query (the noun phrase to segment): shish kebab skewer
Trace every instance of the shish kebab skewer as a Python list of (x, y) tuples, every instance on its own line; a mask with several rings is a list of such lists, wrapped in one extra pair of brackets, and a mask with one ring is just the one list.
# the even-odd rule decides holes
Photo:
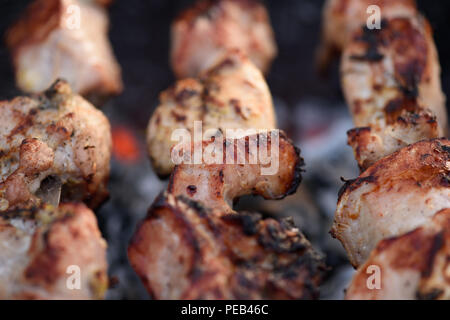
[[(262, 164), (178, 164), (172, 173), (168, 188), (152, 205), (145, 220), (140, 224), (132, 239), (128, 251), (130, 262), (152, 296), (158, 299), (310, 299), (318, 298), (318, 287), (325, 269), (322, 259), (289, 219), (279, 222), (273, 219), (262, 219), (259, 214), (235, 212), (230, 205), (239, 197), (248, 194), (259, 194), (268, 199), (279, 199), (294, 192), (300, 182), (302, 161), (297, 150), (284, 135), (279, 135), (279, 170), (276, 175), (267, 176), (261, 175)], [(247, 159), (252, 156), (247, 146), (243, 150), (243, 154), (239, 154), (239, 141), (247, 143), (254, 137), (250, 136), (235, 140), (225, 140), (223, 151), (223, 160), (230, 156), (236, 160), (241, 156)], [(216, 141), (201, 141), (199, 146), (205, 151), (215, 145)], [(258, 134), (257, 138), (261, 145), (267, 134)], [(268, 148), (274, 142), (270, 137), (267, 141)]]
[(173, 71), (180, 80), (172, 87), (161, 93), (159, 105), (150, 120), (147, 130), (147, 145), (153, 168), (160, 177), (168, 177), (174, 166), (170, 159), (170, 150), (176, 142), (170, 141), (174, 128), (185, 128), (193, 133), (195, 121), (202, 121), (203, 130), (216, 128), (225, 132), (226, 129), (276, 129), (276, 121), (269, 89), (261, 73), (267, 70), (277, 51), (273, 33), (265, 7), (258, 0), (199, 0), (192, 7), (185, 10), (173, 21), (171, 28), (171, 63)]
[[(154, 168), (161, 177), (171, 173), (169, 187), (154, 203), (133, 237), (128, 250), (130, 262), (152, 296), (161, 299), (309, 299), (318, 297), (318, 287), (325, 269), (324, 262), (290, 220), (263, 219), (256, 213), (238, 213), (232, 209), (233, 201), (246, 194), (260, 195), (268, 199), (280, 199), (295, 192), (300, 181), (302, 161), (299, 152), (282, 133), (279, 137), (279, 171), (274, 175), (262, 175), (260, 171), (264, 165), (247, 163), (253, 155), (249, 145), (255, 137), (261, 148), (265, 140), (270, 146), (274, 142), (263, 134), (248, 135), (247, 129), (270, 131), (276, 127), (273, 107), (270, 92), (261, 73), (252, 61), (265, 70), (273, 55), (274, 46), (271, 32), (264, 9), (252, 1), (239, 1), (225, 0), (204, 2), (188, 11), (175, 22), (172, 29), (172, 65), (177, 76), (198, 76), (198, 79), (183, 79), (161, 95), (161, 102), (150, 120), (147, 136), (150, 157)], [(215, 129), (214, 138), (187, 144), (188, 148), (200, 148), (202, 152), (214, 146), (214, 150), (221, 156), (223, 151), (223, 164), (180, 164), (174, 167), (171, 156), (177, 141), (171, 141), (171, 134), (176, 129), (184, 129), (195, 136), (195, 121), (202, 121), (203, 130)], [(240, 129), (244, 131), (231, 139), (226, 135), (227, 129)], [(245, 19), (258, 19), (263, 17), (251, 31)], [(235, 147), (244, 143), (244, 150), (235, 154), (225, 147)], [(220, 149), (214, 144), (219, 142), (217, 136), (225, 137), (224, 147)], [(236, 159), (242, 157), (245, 164), (236, 164)], [(232, 165), (225, 161), (228, 157), (235, 158)]]
[[(346, 26), (345, 31), (336, 43), (344, 51), (341, 67), (344, 92), (357, 125), (366, 126), (349, 131), (349, 144), (354, 148), (355, 156), (363, 172), (356, 180), (348, 181), (340, 193), (332, 234), (343, 243), (354, 266), (360, 267), (347, 293), (347, 299), (402, 299), (425, 298), (450, 299), (450, 282), (448, 276), (448, 263), (450, 255), (448, 229), (450, 201), (449, 167), (450, 153), (450, 142), (446, 139), (435, 139), (445, 134), (447, 117), (445, 107), (445, 99), (440, 87), (438, 60), (428, 23), (416, 10), (413, 1), (373, 1), (369, 4), (378, 4), (385, 15), (381, 30), (369, 30), (355, 26), (354, 17), (362, 17), (358, 24), (365, 25), (365, 1), (332, 1), (327, 2), (324, 16), (330, 19), (325, 21), (325, 34), (335, 25)], [(381, 269), (381, 287), (376, 290), (367, 287), (367, 268), (375, 265)], [(324, 46), (329, 48), (333, 44), (329, 43)]]
[[(109, 162), (111, 151), (111, 140), (109, 122), (101, 112), (78, 95), (73, 94), (67, 82), (59, 80), (43, 93), (34, 97), (18, 97), (10, 101), (0, 101), (0, 120), (2, 127), (0, 134), (0, 240), (0, 299), (90, 299), (103, 298), (108, 285), (106, 254), (106, 242), (102, 239), (94, 213), (83, 204), (71, 201), (85, 201), (92, 207), (98, 206), (107, 196), (106, 184), (109, 173)], [(60, 198), (66, 203), (59, 204)]]
[[(417, 12), (414, 2), (401, 0), (393, 1), (347, 1), (333, 0), (326, 3), (324, 14), (323, 48), (333, 47), (343, 53), (341, 59), (341, 78), (343, 91), (356, 127), (348, 132), (348, 140), (362, 171), (376, 161), (407, 145), (423, 139), (444, 137), (447, 132), (447, 114), (445, 106), (445, 97), (441, 88), (439, 62), (429, 23)], [(382, 19), (381, 28), (371, 30), (366, 27), (367, 14), (366, 10), (369, 5), (379, 5)], [(331, 29), (338, 37), (331, 38)], [(333, 28), (340, 29), (341, 33), (337, 32)]]
[(185, 10), (173, 21), (171, 29), (171, 65), (178, 78), (184, 78), (160, 94), (160, 103), (150, 120), (147, 130), (147, 140), (148, 150), (153, 167), (160, 177), (168, 177), (174, 166), (170, 158), (170, 149), (177, 143), (171, 139), (174, 129), (184, 128), (193, 133), (195, 121), (202, 121), (202, 130), (216, 128), (224, 132), (228, 129), (276, 129), (276, 121), (270, 91), (260, 71), (266, 71), (276, 53), (276, 46), (268, 15), (263, 5), (258, 0), (199, 0), (192, 7)]
[(0, 135), (1, 150), (0, 161), (1, 172), (0, 193), (0, 299), (94, 299), (103, 298), (108, 286), (106, 251), (106, 243), (101, 236), (94, 213), (82, 203), (58, 203), (61, 201), (85, 201), (90, 207), (97, 207), (107, 196), (106, 183), (108, 178), (111, 141), (109, 122), (96, 108), (75, 94), (65, 81), (54, 81), (63, 76), (73, 85), (73, 91), (100, 102), (107, 96), (119, 93), (122, 89), (120, 68), (115, 60), (107, 38), (108, 21), (105, 10), (101, 7), (109, 4), (111, 0), (36, 0), (31, 3), (22, 17), (7, 31), (6, 42), (11, 54), (16, 74), (16, 83), (24, 92), (35, 93), (45, 92), (30, 98), (22, 97), (0, 103), (2, 128)]

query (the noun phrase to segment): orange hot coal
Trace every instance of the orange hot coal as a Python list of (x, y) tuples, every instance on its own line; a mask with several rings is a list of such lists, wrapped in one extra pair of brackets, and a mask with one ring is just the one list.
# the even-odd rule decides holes
[(112, 129), (113, 151), (114, 156), (120, 161), (125, 162), (135, 162), (139, 159), (140, 155), (139, 147), (137, 140), (132, 131), (123, 126), (117, 126)]

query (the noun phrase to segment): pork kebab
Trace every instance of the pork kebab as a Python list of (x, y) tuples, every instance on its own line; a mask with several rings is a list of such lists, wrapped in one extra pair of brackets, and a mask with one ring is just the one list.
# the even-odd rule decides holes
[[(239, 197), (251, 194), (262, 196), (266, 199), (280, 199), (295, 192), (300, 182), (303, 161), (298, 150), (284, 134), (277, 130), (271, 95), (263, 76), (276, 52), (273, 36), (265, 9), (255, 1), (222, 0), (218, 1), (203, 1), (182, 13), (172, 26), (172, 39), (171, 62), (177, 77), (196, 77), (183, 79), (161, 94), (160, 103), (150, 120), (147, 132), (148, 151), (155, 171), (162, 177), (170, 174), (169, 186), (154, 202), (146, 218), (138, 227), (129, 245), (128, 254), (131, 264), (152, 296), (159, 299), (318, 299), (318, 287), (326, 269), (322, 258), (290, 220), (264, 219), (260, 214), (234, 211), (233, 204)], [(271, 164), (249, 161), (259, 154), (254, 148), (277, 147), (269, 153), (277, 160), (276, 173), (261, 174)], [(181, 156), (181, 162), (174, 163), (174, 156), (179, 155), (180, 147), (189, 154), (211, 152), (215, 161), (192, 162)], [(194, 138), (184, 143), (172, 138), (177, 129)], [(196, 122), (201, 124), (200, 139), (194, 140), (197, 133)]]
[[(146, 218), (138, 227), (128, 248), (130, 263), (142, 280), (150, 294), (156, 299), (314, 299), (319, 297), (318, 287), (326, 269), (322, 258), (289, 219), (278, 221), (274, 219), (263, 219), (260, 214), (234, 211), (232, 205), (239, 197), (249, 194), (260, 195), (267, 199), (280, 199), (295, 192), (300, 182), (303, 162), (298, 151), (282, 132), (279, 137), (279, 169), (276, 175), (261, 175), (262, 164), (179, 164), (173, 169), (167, 190), (158, 197), (150, 209)], [(249, 145), (253, 139), (268, 147), (275, 141), (263, 134), (232, 140), (225, 140), (220, 155), (224, 159), (230, 157), (236, 159), (253, 157)], [(218, 149), (217, 140), (200, 142), (198, 147), (205, 151), (212, 148)], [(242, 142), (246, 147), (238, 149)]]
[(99, 299), (104, 297), (108, 284), (106, 253), (106, 243), (99, 231), (95, 215), (82, 201), (94, 208), (103, 202), (108, 195), (106, 185), (108, 179), (111, 150), (111, 135), (108, 121), (102, 112), (78, 95), (73, 93), (66, 81), (58, 80), (43, 93), (30, 97), (17, 97), (12, 100), (0, 102), (0, 121), (2, 125), (0, 135), (0, 299)]
[(111, 0), (33, 0), (20, 18), (7, 30), (6, 43), (10, 51), (15, 71), (17, 86), (26, 93), (38, 93), (47, 89), (57, 78), (62, 78), (68, 81), (74, 91), (98, 103), (103, 102), (107, 96), (119, 94), (122, 90), (121, 71), (112, 51), (107, 35), (109, 22), (105, 6), (109, 4)]
[[(329, 57), (330, 49), (342, 51), (341, 66), (342, 87), (357, 128), (348, 132), (349, 141), (362, 172), (358, 179), (347, 181), (340, 193), (331, 234), (342, 242), (348, 253), (351, 263), (359, 269), (347, 292), (347, 299), (413, 299), (418, 298), (449, 299), (448, 263), (450, 255), (447, 233), (450, 203), (449, 164), (450, 142), (443, 137), (447, 131), (447, 115), (445, 107), (445, 97), (441, 89), (439, 63), (429, 24), (417, 10), (414, 1), (349, 1), (331, 0), (326, 3), (324, 11), (324, 43), (322, 47), (322, 57)], [(378, 5), (382, 14), (380, 29), (369, 29), (366, 24), (367, 16), (366, 10), (369, 5)], [(374, 266), (381, 269), (381, 287), (373, 291), (367, 286), (368, 268)], [(330, 37), (333, 29), (342, 31), (337, 38)]]

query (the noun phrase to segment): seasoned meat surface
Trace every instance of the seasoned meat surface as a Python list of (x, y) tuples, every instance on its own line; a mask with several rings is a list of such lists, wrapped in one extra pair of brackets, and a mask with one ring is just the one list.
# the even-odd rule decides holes
[(58, 78), (63, 78), (69, 82), (75, 92), (94, 99), (99, 100), (107, 96), (120, 93), (122, 89), (121, 71), (112, 51), (110, 44), (107, 38), (108, 26), (108, 19), (105, 9), (94, 1), (76, 0), (34, 0), (20, 19), (7, 32), (6, 42), (11, 53), (16, 75), (16, 81), (19, 88), (25, 92), (34, 93), (40, 92), (46, 89)]
[(147, 216), (134, 235), (129, 247), (128, 253), (131, 264), (153, 297), (157, 299), (312, 299), (318, 297), (318, 286), (325, 270), (322, 259), (311, 247), (309, 243), (290, 220), (261, 219), (260, 214), (244, 213), (225, 213), (207, 209), (199, 203), (182, 196), (177, 197), (169, 193), (165, 193), (154, 203)]
[(429, 24), (423, 17), (416, 15), (409, 18), (384, 19), (381, 30), (370, 30), (365, 28), (355, 33), (345, 48), (342, 58), (341, 70), (343, 91), (357, 128), (349, 131), (349, 143), (352, 147), (359, 165), (363, 170), (383, 157), (409, 144), (426, 139), (444, 137), (447, 131), (447, 115), (444, 95), (441, 88), (439, 63)]
[(399, 236), (413, 230), (430, 221), (436, 212), (450, 207), (450, 141), (443, 139), (436, 139), (417, 143), (403, 148), (397, 152), (380, 160), (370, 167), (356, 179), (347, 182), (341, 190), (331, 234), (342, 242), (349, 256), (351, 263), (356, 267), (365, 262), (380, 240), (394, 236)]
[[(213, 151), (223, 163), (182, 163), (177, 165), (172, 172), (167, 190), (152, 205), (145, 220), (139, 225), (128, 248), (130, 262), (152, 296), (158, 299), (311, 299), (318, 298), (318, 286), (325, 271), (325, 266), (322, 259), (290, 220), (263, 219), (259, 214), (233, 211), (232, 204), (241, 196), (250, 194), (261, 195), (268, 199), (280, 199), (295, 192), (300, 182), (303, 162), (298, 150), (280, 131), (278, 137), (261, 133), (234, 140), (217, 141), (220, 139), (189, 144), (185, 150), (191, 152), (199, 147), (205, 155), (206, 150)], [(270, 165), (249, 161), (257, 152), (255, 148), (268, 148), (271, 157), (279, 157), (276, 170), (266, 175), (263, 170)], [(224, 162), (231, 159), (235, 163)], [(238, 159), (246, 160), (238, 163)]]
[(109, 122), (103, 113), (79, 96), (73, 93), (65, 81), (57, 81), (45, 92), (35, 97), (18, 97), (10, 101), (0, 101), (0, 188), (0, 211), (9, 210), (19, 206), (23, 207), (40, 203), (40, 195), (51, 189), (50, 184), (62, 185), (62, 192), (61, 196), (63, 200), (83, 200), (93, 207), (100, 204), (108, 194), (106, 185), (109, 174), (109, 163), (111, 151), (111, 138)]
[[(258, 134), (232, 140), (227, 139), (222, 142), (217, 140), (211, 141), (202, 141), (195, 146), (194, 144), (189, 145), (190, 154), (194, 155), (195, 149), (202, 150), (204, 157), (204, 162), (200, 164), (190, 163), (182, 163), (174, 168), (168, 186), (169, 193), (178, 196), (182, 195), (189, 199), (198, 201), (210, 209), (216, 209), (228, 213), (234, 212), (232, 208), (233, 202), (243, 195), (260, 195), (267, 199), (281, 199), (295, 192), (301, 181), (302, 166), (304, 162), (300, 155), (300, 150), (295, 147), (282, 131), (275, 131)], [(208, 153), (211, 149), (220, 154), (219, 163), (208, 163)], [(269, 160), (261, 157), (263, 150), (267, 150)]]
[(319, 48), (318, 55), (319, 68), (326, 69), (331, 59), (334, 55), (343, 51), (355, 32), (367, 24), (369, 18), (373, 12), (367, 13), (369, 6), (375, 5), (379, 7), (381, 11), (381, 19), (387, 19), (400, 17), (411, 17), (418, 14), (415, 0), (326, 0), (323, 11), (322, 42)]
[[(375, 299), (379, 300), (406, 299), (450, 299), (450, 209), (446, 208), (435, 214), (430, 221), (408, 233), (383, 240), (377, 246), (372, 252), (366, 263), (359, 268), (348, 289), (346, 295), (346, 299)], [(371, 266), (378, 266), (381, 273), (381, 288), (369, 290), (366, 284), (370, 275), (365, 272)]]
[(173, 70), (178, 78), (195, 77), (203, 71), (207, 69), (226, 51), (230, 49), (239, 49), (248, 55), (251, 61), (264, 73), (268, 70), (277, 53), (277, 49), (268, 14), (265, 8), (259, 1), (253, 0), (200, 0), (192, 7), (184, 11), (172, 24), (171, 37), (171, 62)]
[[(0, 213), (0, 299), (102, 299), (108, 286), (106, 252), (106, 243), (103, 239), (98, 228), (95, 216), (92, 211), (82, 204), (65, 203), (56, 208), (49, 205), (44, 205), (27, 209), (15, 209)], [(80, 288), (76, 290), (77, 280), (71, 276), (76, 276), (79, 270)]]
[[(199, 79), (185, 79), (178, 82), (160, 95), (160, 104), (151, 117), (147, 130), (147, 140), (148, 150), (154, 170), (162, 177), (170, 175), (174, 165), (171, 156), (171, 148), (180, 142), (176, 136), (172, 139), (175, 129), (185, 129), (193, 141), (195, 134), (200, 135), (200, 140), (205, 139), (202, 134), (212, 130), (213, 134), (218, 130), (225, 134), (228, 129), (255, 129), (274, 129), (276, 125), (275, 116), (270, 91), (260, 71), (239, 50), (233, 50), (228, 52), (211, 68), (201, 75)], [(200, 130), (195, 128), (195, 121), (199, 121)], [(240, 136), (248, 134), (244, 131)]]

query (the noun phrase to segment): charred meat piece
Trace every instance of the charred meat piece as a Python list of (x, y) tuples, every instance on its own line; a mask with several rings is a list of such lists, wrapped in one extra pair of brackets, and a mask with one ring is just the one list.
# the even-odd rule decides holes
[(355, 33), (344, 49), (341, 68), (343, 90), (357, 129), (349, 133), (349, 144), (354, 148), (355, 156), (361, 168), (365, 169), (379, 159), (394, 152), (402, 147), (424, 139), (437, 138), (445, 136), (447, 125), (447, 115), (445, 105), (445, 97), (441, 88), (439, 63), (429, 24), (423, 17), (417, 15), (410, 18), (397, 18), (384, 20), (381, 30), (370, 30), (365, 27), (360, 31)]
[(340, 240), (348, 253), (351, 263), (356, 267), (365, 262), (380, 240), (394, 236), (399, 236), (415, 229), (430, 221), (436, 212), (450, 207), (450, 141), (443, 139), (437, 139), (415, 143), (406, 147), (391, 155), (380, 160), (370, 167), (356, 179), (347, 182), (341, 190), (336, 212), (334, 224), (331, 231), (332, 235)]
[[(17, 209), (0, 213), (0, 299), (98, 299), (103, 298), (108, 285), (106, 253), (106, 243), (101, 236), (94, 214), (83, 204), (62, 204), (57, 208), (47, 205), (25, 209)], [(81, 285), (79, 290), (71, 287)], [(79, 274), (79, 281), (74, 279)]]
[[(203, 163), (199, 164), (193, 163), (183, 163), (175, 167), (169, 180), (168, 192), (176, 196), (182, 195), (189, 199), (198, 201), (210, 209), (217, 209), (224, 213), (234, 212), (232, 208), (233, 202), (243, 195), (260, 195), (267, 199), (281, 199), (295, 192), (301, 181), (301, 174), (304, 163), (300, 155), (300, 150), (296, 148), (283, 132), (276, 130), (271, 132), (252, 135), (238, 139), (228, 139), (221, 141), (217, 138), (212, 141), (204, 141), (189, 145), (182, 151), (194, 155), (195, 149), (202, 150), (203, 158)], [(267, 152), (267, 158), (260, 156)], [(211, 160), (219, 160), (213, 164)]]
[(245, 213), (226, 214), (219, 211), (206, 209), (199, 203), (180, 196), (164, 193), (153, 205), (144, 221), (139, 227), (130, 244), (128, 254), (132, 266), (141, 278), (150, 294), (157, 299), (312, 299), (318, 297), (318, 286), (325, 270), (322, 259), (311, 247), (309, 243), (290, 220), (276, 221), (272, 219), (263, 220), (259, 214)]
[[(197, 147), (202, 151), (204, 164), (181, 163), (173, 170), (167, 190), (158, 198), (150, 209), (147, 218), (140, 224), (129, 246), (128, 253), (131, 264), (153, 297), (160, 299), (311, 299), (318, 297), (318, 287), (325, 269), (322, 259), (289, 220), (278, 222), (272, 219), (262, 219), (259, 214), (234, 212), (232, 203), (241, 196), (248, 194), (261, 195), (268, 199), (280, 199), (296, 191), (300, 181), (303, 162), (299, 152), (283, 134), (276, 131), (280, 136), (261, 134), (222, 141), (218, 138), (187, 145), (184, 150), (193, 153)], [(264, 170), (272, 165), (249, 161), (258, 152), (256, 148), (268, 148), (271, 159), (276, 162), (275, 170), (265, 175)], [(220, 163), (209, 162), (208, 151), (217, 156)]]
[(179, 142), (171, 137), (176, 129), (186, 129), (194, 139), (194, 133), (200, 135), (200, 140), (204, 139), (203, 132), (195, 132), (195, 121), (201, 121), (201, 128), (205, 133), (212, 130), (221, 132), (226, 135), (226, 129), (241, 129), (245, 131), (249, 129), (274, 129), (276, 125), (275, 116), (270, 91), (261, 73), (240, 51), (230, 50), (214, 66), (201, 75), (199, 79), (187, 79), (179, 81), (172, 87), (160, 94), (160, 104), (155, 111), (150, 120), (147, 131), (147, 140), (148, 150), (154, 170), (162, 177), (170, 175), (174, 165), (171, 159), (171, 148)]
[(211, 66), (227, 49), (239, 49), (248, 55), (251, 61), (264, 73), (268, 70), (274, 57), (277, 53), (277, 48), (267, 12), (263, 5), (258, 1), (254, 0), (200, 0), (193, 7), (186, 10), (173, 22), (171, 33), (171, 61), (173, 70), (178, 78), (194, 77)]
[(369, 7), (375, 5), (380, 8), (382, 18), (387, 19), (401, 17), (412, 17), (418, 14), (415, 0), (327, 0), (324, 7), (323, 12), (322, 41), (318, 51), (318, 59), (319, 67), (325, 72), (333, 56), (343, 51), (355, 31), (359, 30), (362, 26), (366, 25), (373, 11), (368, 12)]
[(74, 91), (97, 101), (107, 96), (120, 93), (122, 89), (121, 71), (116, 61), (107, 37), (108, 25), (108, 19), (105, 9), (94, 1), (74, 0), (34, 0), (20, 19), (8, 31), (6, 41), (10, 51), (15, 69), (17, 86), (23, 91), (33, 93), (41, 92), (47, 88), (58, 78), (64, 78), (70, 83)]
[[(45, 92), (33, 98), (25, 97), (18, 97), (10, 101), (0, 101), (0, 212), (18, 207), (31, 206), (56, 197), (52, 192), (61, 192), (62, 200), (76, 200), (85, 201), (92, 207), (99, 205), (108, 195), (106, 183), (109, 175), (109, 163), (111, 151), (111, 138), (109, 122), (103, 113), (79, 96), (72, 93), (68, 84), (63, 81), (57, 81)], [(55, 199), (52, 203), (57, 204), (59, 199)]]
[[(358, 270), (346, 294), (346, 299), (390, 299), (445, 299), (450, 300), (450, 209), (446, 208), (435, 214), (432, 220), (410, 232), (402, 235), (382, 240), (372, 252), (366, 263)], [(369, 266), (378, 266), (381, 273), (380, 282), (381, 288), (376, 290), (369, 290), (367, 286), (368, 277), (372, 275), (365, 272)]]

